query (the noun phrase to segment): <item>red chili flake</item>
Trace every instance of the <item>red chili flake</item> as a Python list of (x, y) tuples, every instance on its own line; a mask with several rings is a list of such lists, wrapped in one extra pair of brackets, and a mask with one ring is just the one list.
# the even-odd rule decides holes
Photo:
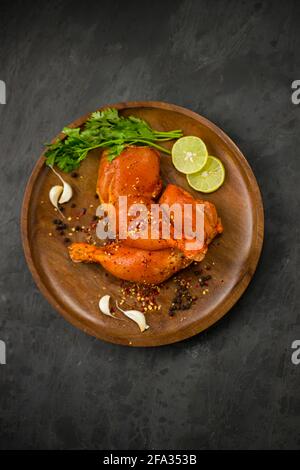
[(76, 216), (80, 218), (81, 217), (85, 215), (87, 210), (86, 208), (82, 208), (78, 214)]

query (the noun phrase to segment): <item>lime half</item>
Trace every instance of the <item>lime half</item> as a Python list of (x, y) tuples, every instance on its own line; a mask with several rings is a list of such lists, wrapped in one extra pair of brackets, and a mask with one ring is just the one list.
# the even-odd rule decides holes
[(206, 163), (208, 155), (207, 149), (205, 144), (199, 137), (193, 136), (185, 136), (177, 140), (173, 146), (172, 151), (172, 161), (176, 169), (181, 172), (185, 174), (189, 174), (197, 172), (203, 168)]
[(223, 165), (221, 161), (217, 158), (213, 156), (208, 156), (207, 162), (203, 168), (199, 171), (192, 174), (187, 174), (187, 180), (189, 184), (193, 189), (206, 193), (210, 193), (216, 190), (223, 184), (225, 177), (225, 170)]

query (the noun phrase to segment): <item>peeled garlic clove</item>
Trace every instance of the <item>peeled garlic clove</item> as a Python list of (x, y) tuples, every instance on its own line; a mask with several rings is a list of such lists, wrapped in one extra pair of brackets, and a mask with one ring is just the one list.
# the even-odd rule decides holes
[(146, 319), (144, 314), (142, 312), (135, 310), (129, 310), (125, 311), (123, 310), (119, 307), (117, 302), (116, 301), (116, 305), (118, 309), (122, 312), (129, 318), (137, 323), (142, 333), (143, 332), (150, 327), (146, 324)]
[(59, 200), (59, 204), (62, 204), (68, 202), (71, 198), (73, 194), (73, 192), (72, 188), (69, 183), (64, 182), (63, 191), (61, 196)]
[(52, 187), (49, 192), (49, 197), (50, 201), (55, 208), (59, 209), (58, 206), (58, 201), (60, 197), (63, 192), (63, 187), (58, 185)]
[(71, 198), (73, 194), (73, 192), (72, 188), (69, 183), (66, 182), (61, 176), (58, 172), (57, 173), (51, 165), (50, 167), (51, 169), (54, 173), (61, 181), (63, 183), (62, 192), (61, 196), (58, 202), (60, 204), (62, 204), (68, 202)]
[(112, 317), (115, 318), (112, 314), (110, 310), (109, 304), (110, 298), (110, 296), (108, 295), (104, 295), (99, 301), (99, 307), (100, 311), (104, 314)]

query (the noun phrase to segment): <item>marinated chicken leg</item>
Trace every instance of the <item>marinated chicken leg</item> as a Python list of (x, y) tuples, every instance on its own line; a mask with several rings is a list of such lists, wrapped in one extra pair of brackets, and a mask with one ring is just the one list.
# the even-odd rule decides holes
[[(122, 279), (137, 282), (160, 283), (187, 266), (194, 260), (201, 261), (207, 252), (208, 245), (216, 235), (222, 232), (223, 228), (215, 207), (212, 203), (196, 199), (189, 193), (176, 185), (168, 185), (158, 201), (157, 200), (162, 188), (162, 184), (159, 173), (160, 167), (160, 157), (157, 151), (148, 147), (136, 147), (132, 146), (127, 148), (116, 158), (110, 163), (107, 152), (103, 152), (100, 162), (97, 185), (97, 193), (102, 203), (110, 203), (115, 206), (117, 217), (117, 231), (115, 243), (102, 247), (97, 247), (84, 243), (73, 243), (69, 249), (71, 259), (75, 262), (93, 262), (101, 264), (107, 271)], [(198, 238), (192, 232), (189, 238), (186, 233), (182, 231), (180, 239), (176, 239), (174, 222), (170, 221), (170, 233), (166, 237), (159, 226), (158, 233), (158, 239), (154, 239), (150, 231), (151, 223), (149, 223), (153, 217), (153, 206), (162, 210), (164, 204), (172, 205), (176, 202), (181, 208), (186, 204), (191, 204), (192, 210), (189, 216), (181, 216), (183, 224), (186, 217), (190, 217), (191, 232), (195, 231), (196, 211), (197, 204), (202, 204), (204, 233), (202, 243), (194, 249), (186, 243)], [(144, 204), (147, 210), (141, 225), (148, 219), (148, 238), (131, 238), (130, 230), (125, 232), (126, 238), (118, 241), (119, 227), (118, 213), (120, 196), (126, 196), (128, 208), (132, 204)], [(129, 227), (134, 218), (126, 213), (127, 220)], [(134, 232), (140, 231), (138, 226)]]
[(182, 253), (177, 250), (167, 249), (156, 251), (137, 250), (120, 244), (115, 244), (104, 247), (98, 247), (84, 243), (73, 243), (69, 249), (71, 259), (75, 262), (79, 262), (96, 263), (101, 264), (104, 268), (115, 276), (125, 280), (142, 283), (157, 284), (164, 281), (181, 269), (189, 265), (191, 261), (184, 257)]

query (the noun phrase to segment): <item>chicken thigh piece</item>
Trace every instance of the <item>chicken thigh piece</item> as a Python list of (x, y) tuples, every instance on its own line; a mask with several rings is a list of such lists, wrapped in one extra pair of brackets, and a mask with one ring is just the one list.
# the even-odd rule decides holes
[[(170, 232), (171, 236), (168, 240), (169, 247), (176, 248), (183, 252), (185, 256), (198, 262), (202, 260), (207, 252), (208, 246), (217, 235), (223, 232), (223, 228), (221, 220), (218, 216), (215, 205), (207, 201), (199, 199), (195, 199), (191, 194), (178, 186), (169, 183), (159, 200), (160, 206), (165, 204), (170, 208), (175, 204), (179, 204), (181, 208), (181, 224), (174, 226), (175, 221), (174, 217), (171, 222)], [(203, 233), (197, 235), (196, 217), (197, 204), (203, 215), (203, 225), (201, 226)], [(189, 205), (191, 209), (189, 214), (185, 209), (185, 205)], [(196, 245), (198, 235), (199, 240), (202, 239), (202, 243)], [(174, 232), (176, 228), (178, 232), (176, 239)], [(184, 228), (190, 228), (190, 230), (184, 231)]]
[(120, 155), (111, 161), (109, 159), (109, 155), (107, 151), (103, 151), (100, 161), (96, 190), (101, 202), (115, 204), (120, 196), (130, 196), (137, 199), (141, 198), (146, 202), (153, 200), (160, 194), (162, 186), (160, 175), (160, 154), (154, 149), (149, 147), (129, 146), (122, 151)]

